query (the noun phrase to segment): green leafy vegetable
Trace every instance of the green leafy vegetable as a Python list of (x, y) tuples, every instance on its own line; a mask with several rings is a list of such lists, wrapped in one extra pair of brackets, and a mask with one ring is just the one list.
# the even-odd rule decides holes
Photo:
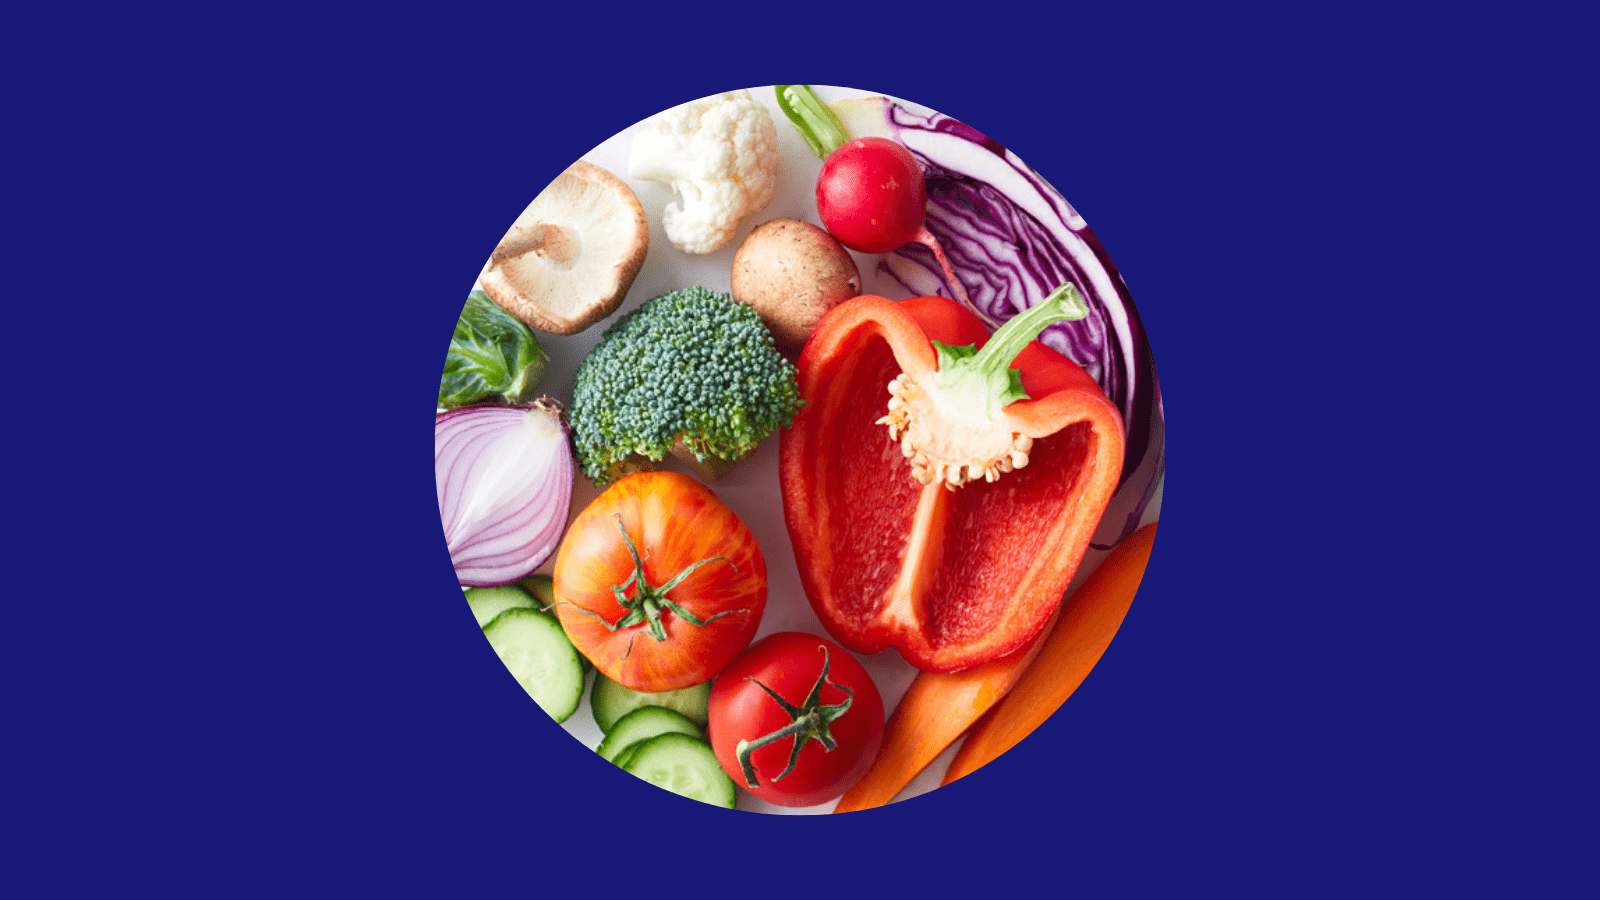
[(502, 400), (519, 403), (531, 400), (544, 371), (547, 358), (529, 328), (496, 305), (484, 292), (475, 290), (469, 295), (449, 346), (439, 392), (439, 407), (454, 407), (485, 400)]
[(651, 469), (671, 452), (687, 463), (691, 457), (704, 467), (703, 480), (724, 476), (779, 427), (787, 427), (801, 406), (794, 366), (777, 351), (772, 336), (752, 307), (733, 300), (730, 295), (694, 286), (654, 298), (614, 322), (576, 372), (573, 401), (568, 411), (576, 457), (586, 477), (602, 487), (627, 472)]

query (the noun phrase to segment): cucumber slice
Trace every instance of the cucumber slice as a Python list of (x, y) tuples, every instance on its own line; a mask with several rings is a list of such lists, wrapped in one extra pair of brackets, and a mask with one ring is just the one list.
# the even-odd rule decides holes
[(584, 673), (577, 652), (554, 617), (530, 608), (513, 608), (504, 611), (483, 628), (484, 634), (501, 660), (532, 699), (557, 722), (563, 722), (577, 710), (584, 690)]
[(736, 806), (736, 791), (734, 783), (722, 769), (709, 745), (694, 737), (679, 733), (667, 733), (641, 740), (630, 752), (624, 770), (656, 786), (687, 798), (730, 809)]
[(668, 733), (679, 733), (688, 735), (704, 741), (705, 737), (700, 727), (681, 713), (663, 707), (645, 706), (630, 711), (617, 720), (612, 729), (607, 733), (597, 749), (598, 755), (621, 766), (618, 758), (630, 745), (656, 735)]
[(679, 712), (703, 728), (708, 724), (708, 706), (711, 681), (678, 690), (654, 693), (634, 691), (602, 675), (597, 674), (591, 697), (591, 705), (596, 723), (603, 732), (609, 733), (622, 716), (635, 709), (646, 706), (658, 706)]
[(626, 765), (636, 751), (642, 746), (643, 742), (639, 741), (631, 744), (621, 750), (613, 761), (617, 767), (626, 770)]
[(511, 608), (536, 608), (537, 602), (529, 593), (514, 585), (495, 587), (473, 587), (464, 589), (465, 596), (480, 628), (485, 626), (501, 613)]
[(515, 583), (535, 599), (539, 608), (546, 611), (555, 601), (552, 576), (541, 574), (533, 574)]
[[(554, 614), (555, 596), (552, 577), (544, 574), (533, 574), (519, 581), (517, 585), (532, 596), (536, 608)], [(580, 654), (580, 658), (586, 674), (594, 669), (591, 661)]]

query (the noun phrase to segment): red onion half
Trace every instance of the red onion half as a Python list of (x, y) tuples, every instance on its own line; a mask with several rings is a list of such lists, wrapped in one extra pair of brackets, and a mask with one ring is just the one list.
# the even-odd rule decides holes
[(573, 458), (559, 405), (545, 398), (527, 406), (478, 405), (466, 406), (436, 414), (435, 458), (438, 501), (447, 545), (460, 583), (471, 588), (509, 584), (529, 575), (553, 553), (567, 524), (574, 474)]

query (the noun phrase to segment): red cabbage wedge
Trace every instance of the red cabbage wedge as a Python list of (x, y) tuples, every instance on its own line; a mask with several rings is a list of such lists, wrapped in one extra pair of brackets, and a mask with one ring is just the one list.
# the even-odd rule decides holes
[[(1038, 339), (1082, 366), (1120, 410), (1127, 430), (1126, 457), (1118, 497), (1097, 535), (1109, 547), (1137, 528), (1160, 483), (1164, 467), (1163, 413), (1154, 364), (1144, 330), (1125, 283), (1103, 246), (1072, 207), (1042, 176), (993, 139), (950, 117), (884, 97), (839, 100), (829, 105), (852, 138), (884, 137), (905, 145), (923, 168), (926, 183), (927, 229), (936, 237), (963, 292), (950, 286), (932, 250), (913, 242), (883, 256), (880, 269), (913, 294), (962, 298), (994, 328), (1050, 295), (1060, 284), (1074, 285), (1090, 310), (1087, 318), (1050, 325)], [(1114, 528), (1110, 515), (1119, 512), (1125, 516)]]

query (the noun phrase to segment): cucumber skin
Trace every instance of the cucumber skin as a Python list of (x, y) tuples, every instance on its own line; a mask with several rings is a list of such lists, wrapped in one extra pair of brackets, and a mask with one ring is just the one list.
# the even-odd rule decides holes
[[(533, 574), (517, 582), (516, 585), (532, 596), (538, 609), (553, 614), (555, 599), (552, 576), (543, 574)], [(593, 662), (580, 652), (580, 660), (586, 674), (594, 670)]]
[[(701, 728), (680, 712), (665, 707), (643, 706), (632, 710), (620, 717), (595, 750), (599, 755), (619, 766), (623, 767), (622, 757), (637, 744), (651, 737), (667, 733), (682, 733), (698, 739), (709, 744)], [(630, 720), (648, 723), (642, 727), (651, 730), (644, 730), (630, 726)]]
[[(535, 607), (509, 609), (501, 613), (483, 627), (484, 633), (502, 664), (506, 665), (501, 646), (495, 643), (494, 633), (502, 629), (515, 628), (520, 620), (533, 627), (543, 630), (553, 642), (557, 635), (570, 658), (572, 669), (571, 677), (576, 682), (577, 690), (571, 697), (570, 709), (567, 704), (557, 707), (547, 707), (529, 692), (529, 696), (547, 714), (559, 723), (565, 722), (581, 705), (586, 678), (581, 662), (582, 657), (571, 643), (555, 617), (540, 611)], [(508, 671), (526, 692), (527, 688), (507, 664)], [(565, 655), (557, 651), (556, 656)]]
[[(737, 805), (737, 792), (735, 784), (722, 768), (714, 753), (708, 745), (688, 735), (672, 732), (648, 738), (630, 745), (625, 752), (626, 760), (623, 769), (641, 780), (650, 781), (644, 775), (663, 758), (682, 755), (695, 762), (707, 777), (708, 787), (717, 795), (709, 798), (678, 794), (688, 799), (727, 809), (735, 809)], [(670, 787), (649, 782), (662, 789), (675, 793)]]
[(597, 725), (603, 733), (609, 733), (623, 716), (635, 709), (647, 706), (660, 706), (684, 715), (704, 730), (707, 726), (710, 689), (710, 681), (674, 691), (651, 693), (635, 691), (597, 673), (590, 699), (591, 707)]
[(485, 627), (503, 612), (516, 608), (538, 608), (538, 601), (526, 591), (514, 584), (495, 587), (482, 588), (474, 587), (464, 589), (464, 595), (479, 626)]

